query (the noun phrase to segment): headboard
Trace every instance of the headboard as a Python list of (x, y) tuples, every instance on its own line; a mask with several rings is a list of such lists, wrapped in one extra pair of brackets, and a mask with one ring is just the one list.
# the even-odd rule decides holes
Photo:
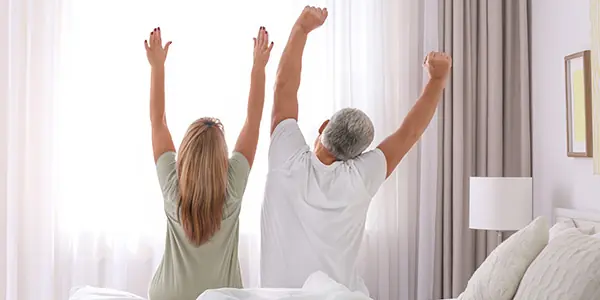
[(593, 226), (595, 229), (594, 233), (600, 233), (600, 212), (591, 211), (585, 210), (579, 210), (560, 208), (554, 208), (554, 221), (555, 223), (570, 219), (574, 221), (577, 227), (582, 227)]

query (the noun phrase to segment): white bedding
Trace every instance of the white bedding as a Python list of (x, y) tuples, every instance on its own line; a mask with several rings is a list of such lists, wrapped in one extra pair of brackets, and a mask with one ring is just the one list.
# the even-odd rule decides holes
[[(309, 276), (302, 288), (296, 289), (268, 289), (264, 288), (248, 289), (239, 289), (227, 288), (208, 290), (199, 296), (196, 300), (373, 300), (360, 292), (352, 292), (342, 285), (330, 278), (325, 274), (321, 272), (317, 272)], [(110, 289), (85, 286), (72, 289), (69, 300), (145, 300), (144, 298), (125, 292)]]
[(225, 288), (205, 291), (197, 300), (292, 300), (373, 300), (360, 292), (352, 292), (342, 285), (332, 279), (322, 272), (316, 272), (309, 276), (301, 289), (268, 289), (264, 288), (250, 289), (239, 289)]
[(105, 288), (101, 288), (89, 286), (83, 286), (71, 289), (69, 300), (145, 300), (145, 299), (136, 295), (126, 292)]

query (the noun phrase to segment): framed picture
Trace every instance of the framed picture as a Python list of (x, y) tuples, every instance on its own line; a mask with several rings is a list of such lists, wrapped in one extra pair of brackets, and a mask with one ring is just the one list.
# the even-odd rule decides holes
[(592, 157), (593, 144), (592, 127), (592, 109), (591, 68), (591, 52), (589, 50), (577, 53), (565, 57), (566, 100), (566, 110), (567, 114), (566, 118), (567, 130), (567, 155), (570, 157)]

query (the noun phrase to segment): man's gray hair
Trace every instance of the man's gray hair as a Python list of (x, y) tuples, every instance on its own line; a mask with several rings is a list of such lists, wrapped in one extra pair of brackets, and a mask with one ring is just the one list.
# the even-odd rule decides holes
[(325, 148), (335, 156), (339, 160), (345, 161), (359, 156), (372, 142), (374, 138), (374, 127), (370, 119), (365, 113), (358, 109), (354, 108), (344, 108), (335, 113), (324, 130), (321, 137), (321, 142)]

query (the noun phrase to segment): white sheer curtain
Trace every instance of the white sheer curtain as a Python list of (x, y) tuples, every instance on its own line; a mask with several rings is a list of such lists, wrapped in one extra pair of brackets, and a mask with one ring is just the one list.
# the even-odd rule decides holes
[[(252, 37), (260, 25), (266, 26), (276, 45), (268, 68), (267, 85), (272, 87), (277, 64), (291, 26), (304, 4), (328, 6), (331, 15), (325, 26), (311, 35), (305, 53), (300, 102), (300, 124), (308, 141), (314, 140), (319, 124), (339, 108), (350, 106), (361, 108), (373, 118), (377, 130), (376, 143), (396, 129), (420, 92), (422, 84), (421, 60), (426, 49), (433, 46), (426, 39), (429, 23), (437, 24), (437, 12), (426, 7), (435, 0), (312, 1), (244, 0), (216, 1), (100, 0), (8, 0), (0, 3), (0, 19), (6, 30), (0, 31), (0, 41), (9, 46), (0, 50), (0, 88), (2, 94), (0, 134), (0, 221), (0, 294), (5, 300), (66, 299), (70, 287), (84, 284), (109, 287), (145, 295), (150, 278), (161, 257), (164, 238), (164, 214), (152, 162), (148, 114), (149, 72), (142, 45), (151, 27), (160, 26), (166, 38), (173, 41), (167, 64), (167, 114), (176, 145), (190, 122), (201, 116), (217, 116), (225, 123), (227, 142), (232, 146), (241, 127), (245, 113), (251, 63)], [(365, 279), (374, 299), (429, 299), (433, 257), (433, 200), (427, 201), (434, 184), (426, 149), (434, 149), (435, 140), (425, 138), (424, 146), (412, 152), (381, 190), (371, 206), (361, 259)], [(245, 286), (256, 287), (259, 282), (259, 217), (264, 185), (271, 97), (268, 93), (258, 154), (244, 199), (240, 232), (240, 258)]]
[(8, 300), (54, 299), (52, 292), (57, 281), (55, 274), (55, 245), (60, 239), (54, 227), (54, 212), (56, 208), (53, 186), (55, 182), (52, 140), (54, 136), (53, 117), (55, 84), (54, 77), (56, 66), (56, 46), (59, 36), (60, 0), (34, 1), (18, 1), (8, 0), (0, 2), (0, 72), (0, 298)]
[[(438, 17), (437, 0), (411, 0), (389, 1), (344, 1), (345, 10), (336, 11), (346, 16), (335, 21), (348, 24), (337, 31), (335, 37), (350, 44), (337, 52), (333, 57), (344, 62), (334, 69), (339, 77), (331, 83), (343, 94), (336, 98), (336, 107), (355, 106), (365, 110), (373, 119), (377, 130), (374, 145), (396, 130), (420, 94), (427, 75), (423, 73), (422, 64), (425, 52), (437, 51), (437, 39)], [(436, 180), (437, 136), (433, 125), (425, 134), (421, 142), (405, 158), (395, 172), (384, 184), (370, 206), (367, 222), (367, 231), (362, 250), (363, 275), (373, 299), (432, 300), (434, 246)]]

